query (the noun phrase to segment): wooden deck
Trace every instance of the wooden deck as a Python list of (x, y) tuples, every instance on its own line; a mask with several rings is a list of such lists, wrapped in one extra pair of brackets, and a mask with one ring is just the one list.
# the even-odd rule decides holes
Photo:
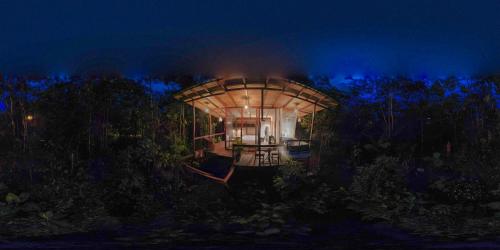
[[(236, 166), (253, 167), (261, 167), (278, 166), (282, 164), (287, 156), (283, 150), (279, 150), (280, 154), (280, 159), (279, 163), (276, 159), (272, 160), (269, 156), (267, 152), (264, 152), (264, 156), (261, 160), (260, 165), (258, 160), (255, 155), (255, 151), (246, 151), (242, 152), (239, 160), (235, 164)], [(213, 150), (211, 152), (218, 155), (232, 158), (232, 150), (225, 149), (224, 141), (214, 144)]]
[(226, 157), (232, 157), (232, 151), (230, 150), (225, 149), (225, 142), (223, 141), (221, 141), (213, 144), (214, 146), (212, 151), (211, 152), (218, 155)]

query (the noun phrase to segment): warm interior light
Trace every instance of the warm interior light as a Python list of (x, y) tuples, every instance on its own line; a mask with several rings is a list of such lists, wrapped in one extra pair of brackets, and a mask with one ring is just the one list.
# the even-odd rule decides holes
[(32, 121), (33, 120), (33, 116), (31, 115), (27, 115), (26, 118), (27, 121)]
[(224, 121), (223, 120), (222, 117), (219, 117), (218, 120), (220, 122)]
[(244, 108), (247, 109), (248, 109), (248, 105), (245, 105)]
[(206, 113), (209, 113), (209, 109), (207, 107), (205, 110)]
[(301, 122), (301, 118), (299, 116), (298, 120), (299, 124)]

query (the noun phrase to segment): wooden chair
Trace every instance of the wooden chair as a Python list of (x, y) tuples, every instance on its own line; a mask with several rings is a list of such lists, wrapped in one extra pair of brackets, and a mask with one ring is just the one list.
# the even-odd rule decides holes
[(264, 150), (256, 148), (255, 153), (255, 161), (258, 161), (258, 166), (263, 165), (260, 163), (263, 163), (265, 159), (265, 154)]
[(274, 164), (275, 162), (278, 166), (280, 163), (280, 156), (279, 149), (277, 148), (271, 149), (270, 147), (268, 155), (270, 165)]

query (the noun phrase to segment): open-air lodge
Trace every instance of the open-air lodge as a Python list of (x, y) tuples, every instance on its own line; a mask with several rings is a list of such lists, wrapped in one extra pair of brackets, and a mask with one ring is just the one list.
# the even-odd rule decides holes
[[(315, 114), (324, 109), (335, 107), (337, 103), (329, 96), (301, 83), (286, 79), (273, 77), (260, 79), (239, 77), (215, 79), (199, 84), (183, 90), (174, 97), (192, 106), (193, 112), (193, 152), (195, 158), (204, 158), (209, 155), (228, 160), (230, 166), (229, 170), (221, 174), (214, 173), (199, 168), (187, 167), (192, 171), (225, 184), (237, 168), (242, 168), (246, 169), (281, 166), (287, 158), (302, 161), (308, 165), (315, 164), (311, 159), (312, 136), (314, 125)], [(309, 116), (307, 120), (310, 121), (308, 134), (301, 133), (300, 137), (296, 132), (298, 124), (305, 116)], [(207, 116), (208, 124), (200, 124), (199, 116)], [(200, 134), (200, 127), (204, 127), (208, 133)], [(223, 163), (215, 161), (215, 165)]]

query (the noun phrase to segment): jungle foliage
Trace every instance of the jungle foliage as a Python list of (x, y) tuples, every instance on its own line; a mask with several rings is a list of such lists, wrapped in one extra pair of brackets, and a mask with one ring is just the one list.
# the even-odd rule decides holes
[[(193, 238), (189, 230), (257, 236), (307, 235), (314, 231), (316, 225), (354, 217), (368, 221), (389, 223), (407, 228), (418, 233), (452, 237), (476, 235), (482, 236), (500, 232), (500, 164), (500, 77), (487, 77), (464, 81), (454, 78), (433, 81), (415, 80), (402, 77), (353, 80), (349, 90), (343, 92), (334, 88), (327, 78), (315, 78), (310, 84), (332, 95), (340, 103), (336, 109), (320, 112), (315, 117), (313, 150), (320, 156), (320, 166), (308, 167), (299, 162), (289, 161), (266, 178), (250, 178), (237, 185), (222, 186), (184, 171), (183, 164), (196, 164), (189, 159), (191, 144), (191, 109), (173, 99), (170, 91), (156, 93), (148, 83), (117, 77), (100, 77), (63, 80), (48, 80), (6, 79), (0, 83), (0, 94), (4, 109), (0, 113), (0, 225), (0, 234), (14, 237), (47, 235), (96, 230), (114, 230), (126, 224), (150, 221), (167, 221), (156, 233), (167, 238)], [(305, 116), (298, 127), (304, 135), (309, 135), (311, 116)], [(200, 125), (208, 120), (201, 114), (197, 119)], [(192, 78), (177, 78), (181, 82), (191, 82)]]

